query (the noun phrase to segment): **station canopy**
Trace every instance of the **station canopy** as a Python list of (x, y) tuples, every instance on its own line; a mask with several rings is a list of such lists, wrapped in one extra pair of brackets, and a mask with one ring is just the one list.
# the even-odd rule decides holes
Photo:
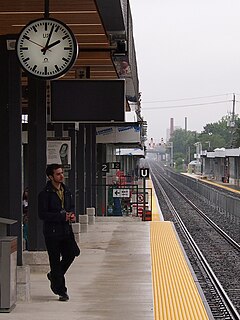
[[(50, 18), (54, 18), (63, 22), (69, 26), (73, 32), (79, 45), (80, 51), (76, 62), (72, 70), (67, 73), (66, 78), (75, 78), (76, 72), (81, 72), (85, 67), (90, 67), (90, 78), (95, 79), (117, 79), (117, 74), (113, 63), (111, 57), (110, 47), (110, 43), (94, 0), (83, 0), (79, 1), (73, 0), (63, 1), (49, 0), (49, 6)], [(44, 0), (35, 1), (23, 0), (12, 0), (10, 1), (1, 1), (0, 8), (0, 35), (13, 34), (18, 34), (25, 25), (31, 21), (36, 19), (43, 18), (45, 9), (45, 4)]]

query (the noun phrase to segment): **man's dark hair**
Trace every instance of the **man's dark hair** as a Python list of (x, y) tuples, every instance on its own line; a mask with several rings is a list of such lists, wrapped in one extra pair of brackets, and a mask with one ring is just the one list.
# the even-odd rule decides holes
[(61, 166), (63, 165), (53, 163), (53, 164), (48, 165), (46, 169), (46, 174), (49, 178), (49, 176), (53, 176), (54, 172), (54, 170), (56, 170), (63, 167)]

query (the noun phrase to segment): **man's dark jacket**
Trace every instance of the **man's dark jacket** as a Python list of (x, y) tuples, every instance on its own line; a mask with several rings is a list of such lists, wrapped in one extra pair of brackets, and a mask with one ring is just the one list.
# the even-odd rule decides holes
[(39, 193), (38, 200), (38, 214), (40, 219), (43, 220), (43, 233), (45, 237), (60, 237), (73, 236), (72, 226), (66, 219), (66, 212), (74, 212), (74, 206), (71, 192), (70, 191), (65, 184), (61, 184), (64, 191), (64, 208), (62, 208), (62, 203), (51, 182), (52, 181), (48, 181), (45, 188)]

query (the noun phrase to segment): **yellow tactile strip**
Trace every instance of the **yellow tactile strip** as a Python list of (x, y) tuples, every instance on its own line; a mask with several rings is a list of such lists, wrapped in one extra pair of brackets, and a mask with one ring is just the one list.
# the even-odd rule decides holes
[(171, 222), (157, 222), (151, 221), (150, 226), (151, 254), (152, 262), (152, 274), (154, 301), (154, 320), (202, 320), (209, 319), (203, 303), (181, 248), (173, 225)]
[[(152, 189), (152, 221), (158, 221), (162, 220), (162, 217), (160, 217), (161, 213), (162, 212), (159, 212), (160, 209), (158, 205), (157, 206), (157, 201), (156, 197), (155, 192), (152, 181), (153, 180), (149, 179), (147, 181), (147, 187)], [(151, 201), (151, 199), (148, 200)]]

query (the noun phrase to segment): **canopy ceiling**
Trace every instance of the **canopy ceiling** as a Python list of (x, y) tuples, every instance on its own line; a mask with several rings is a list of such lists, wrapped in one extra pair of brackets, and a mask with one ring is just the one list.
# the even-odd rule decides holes
[[(114, 64), (111, 58), (111, 47), (95, 2), (94, 0), (49, 0), (49, 9), (50, 17), (60, 20), (67, 24), (74, 33), (79, 45), (79, 54), (76, 63), (70, 72), (64, 78), (75, 78), (82, 68), (89, 67), (91, 79), (117, 79), (118, 77)], [(41, 0), (34, 1), (30, 0), (9, 0), (0, 2), (0, 35), (13, 34), (18, 34), (20, 31), (29, 21), (44, 17), (45, 1)]]

